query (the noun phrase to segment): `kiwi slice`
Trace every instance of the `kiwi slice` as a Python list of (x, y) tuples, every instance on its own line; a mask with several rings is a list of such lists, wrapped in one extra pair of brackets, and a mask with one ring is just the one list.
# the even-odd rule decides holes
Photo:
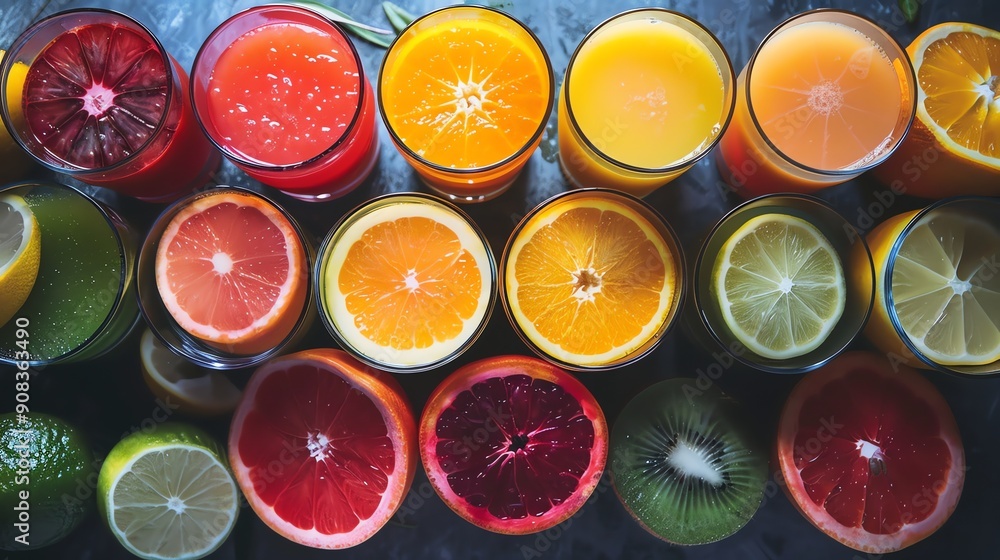
[(766, 449), (747, 427), (751, 424), (737, 403), (714, 386), (704, 391), (691, 379), (673, 379), (654, 384), (637, 395), (625, 406), (613, 428), (610, 442), (611, 468), (616, 492), (629, 513), (650, 533), (671, 543), (687, 545), (704, 544), (721, 540), (742, 528), (756, 512), (762, 500), (768, 474)]

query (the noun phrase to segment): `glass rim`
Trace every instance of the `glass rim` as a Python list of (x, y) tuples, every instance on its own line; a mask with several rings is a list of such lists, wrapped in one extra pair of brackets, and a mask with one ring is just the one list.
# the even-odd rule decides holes
[[(670, 173), (686, 169), (696, 163), (710, 153), (721, 140), (732, 119), (736, 104), (735, 85), (737, 80), (729, 54), (717, 36), (700, 22), (680, 12), (664, 8), (654, 7), (642, 7), (624, 11), (605, 19), (583, 37), (570, 57), (566, 69), (563, 81), (564, 94), (568, 120), (572, 131), (576, 132), (580, 139), (587, 148), (603, 160), (615, 166), (635, 173), (648, 174)], [(725, 86), (728, 75), (728, 85), (734, 91), (730, 92), (728, 107), (723, 107), (725, 115), (718, 134), (696, 155), (660, 168), (646, 168), (621, 162), (600, 150), (582, 130), (573, 109), (571, 99), (571, 76), (577, 56), (585, 45), (607, 26), (616, 23), (619, 19), (646, 12), (664, 15), (689, 23), (709, 37), (725, 58), (721, 61), (715, 58), (715, 54), (706, 46), (719, 68)], [(723, 62), (729, 73), (723, 71)]]
[[(136, 275), (138, 308), (150, 331), (171, 351), (201, 366), (216, 370), (230, 370), (256, 366), (282, 353), (291, 342), (296, 339), (307, 324), (313, 306), (310, 270), (314, 256), (312, 245), (299, 223), (290, 213), (268, 196), (245, 187), (230, 185), (217, 185), (188, 195), (166, 206), (151, 224), (138, 254)], [(305, 287), (305, 300), (293, 327), (280, 342), (270, 348), (256, 354), (236, 354), (210, 345), (185, 331), (172, 317), (160, 298), (155, 278), (155, 259), (163, 231), (174, 217), (186, 207), (197, 200), (221, 194), (227, 192), (258, 198), (276, 210), (288, 223), (299, 239), (303, 247)], [(167, 330), (177, 337), (176, 342), (162, 332)], [(162, 325), (154, 321), (154, 313), (163, 318)], [(148, 275), (151, 282), (139, 282)]]
[(1000, 205), (1000, 199), (981, 195), (958, 195), (938, 200), (919, 210), (911, 217), (893, 242), (886, 259), (885, 272), (881, 289), (884, 296), (885, 306), (890, 323), (907, 350), (919, 360), (934, 370), (964, 378), (995, 378), (1000, 376), (1000, 360), (977, 367), (996, 366), (995, 371), (982, 373), (965, 372), (958, 368), (973, 368), (978, 366), (953, 366), (937, 363), (918, 349), (904, 329), (902, 325), (895, 307), (892, 283), (896, 260), (909, 234), (931, 213), (945, 207), (957, 204), (981, 204)]
[[(493, 7), (471, 4), (457, 4), (435, 9), (417, 18), (399, 32), (387, 48), (379, 67), (376, 99), (380, 116), (393, 142), (406, 156), (439, 173), (463, 176), (484, 173), (500, 169), (517, 160), (532, 149), (533, 145), (539, 140), (548, 126), (555, 100), (555, 78), (550, 58), (543, 44), (536, 34), (523, 22), (509, 14)], [(488, 165), (471, 168), (453, 168), (427, 160), (419, 155), (404, 143), (391, 125), (383, 103), (383, 79), (390, 54), (407, 32), (420, 23), (430, 18), (439, 16), (443, 13), (462, 10), (494, 14), (515, 24), (525, 32), (537, 48), (546, 67), (549, 87), (548, 100), (538, 127), (521, 148), (506, 158)]]
[[(764, 38), (751, 55), (747, 63), (744, 89), (747, 105), (747, 112), (756, 132), (766, 145), (786, 163), (798, 169), (818, 175), (848, 178), (854, 177), (874, 168), (891, 156), (902, 142), (912, 125), (917, 113), (917, 98), (916, 73), (906, 49), (893, 37), (873, 20), (865, 16), (848, 10), (833, 8), (816, 8), (791, 16), (774, 27)], [(822, 14), (835, 14), (856, 20), (877, 30), (896, 50), (896, 56), (905, 61), (907, 82), (912, 103), (905, 125), (890, 148), (864, 166), (854, 167), (846, 169), (823, 169), (807, 165), (794, 159), (778, 148), (764, 131), (755, 111), (751, 91), (751, 75), (759, 53), (771, 39), (802, 18), (810, 18)]]
[[(63, 160), (63, 158), (53, 155), (52, 158), (64, 164), (60, 165), (39, 157), (25, 143), (12, 125), (8, 107), (8, 96), (4, 94), (0, 100), (0, 118), (18, 145), (36, 161), (50, 170), (74, 176), (108, 173), (125, 167), (137, 160), (165, 129), (171, 105), (180, 87), (175, 87), (174, 81), (175, 75), (172, 58), (162, 43), (148, 27), (133, 17), (117, 10), (98, 7), (82, 7), (60, 11), (33, 22), (14, 40), (0, 64), (0, 88), (6, 93), (8, 86), (8, 77), (15, 62), (15, 49), (19, 49), (38, 33), (39, 26), (57, 24), (59, 20), (77, 15), (107, 15), (121, 19), (136, 27), (146, 35), (156, 49), (164, 64), (167, 88), (163, 111), (156, 125), (146, 141), (129, 155), (114, 164), (92, 168), (79, 167)], [(51, 41), (39, 51), (43, 51), (53, 42)]]
[[(521, 341), (538, 356), (552, 364), (574, 372), (592, 372), (609, 371), (630, 365), (651, 354), (662, 342), (675, 326), (683, 308), (689, 287), (687, 279), (687, 265), (683, 246), (674, 229), (656, 208), (642, 198), (615, 189), (603, 187), (586, 187), (560, 192), (542, 201), (521, 218), (508, 237), (500, 262), (498, 288), (504, 310), (512, 329)], [(507, 271), (511, 251), (516, 238), (533, 219), (543, 211), (570, 198), (596, 196), (616, 197), (623, 204), (632, 208), (649, 221), (651, 226), (660, 234), (668, 251), (673, 259), (675, 283), (673, 298), (664, 318), (663, 324), (642, 344), (634, 351), (607, 363), (588, 365), (577, 364), (560, 359), (547, 353), (530, 339), (514, 315), (507, 292)]]
[[(864, 236), (839, 212), (828, 202), (813, 195), (801, 193), (782, 192), (763, 195), (741, 202), (718, 219), (704, 239), (698, 251), (693, 272), (693, 295), (698, 317), (712, 339), (728, 354), (744, 365), (772, 374), (793, 375), (804, 374), (826, 365), (848, 349), (853, 341), (862, 333), (874, 308), (876, 285), (876, 277), (873, 256)], [(747, 352), (757, 355), (734, 336), (731, 340), (725, 340), (708, 318), (704, 301), (713, 299), (703, 292), (709, 290), (709, 282), (703, 282), (702, 269), (708, 257), (708, 249), (727, 221), (749, 208), (784, 199), (799, 201), (806, 204), (811, 204), (840, 219), (845, 234), (851, 239), (850, 246), (861, 245), (868, 268), (866, 278), (870, 291), (867, 304), (858, 324), (843, 344), (828, 356), (805, 366), (783, 366), (757, 362), (747, 358)], [(851, 278), (856, 272), (848, 273), (847, 269), (850, 265), (838, 251), (845, 279), (845, 298), (851, 290)], [(784, 360), (766, 359), (773, 362), (777, 362), (797, 359), (817, 351), (818, 347), (808, 353)], [(748, 351), (737, 354), (729, 350), (734, 343)], [(845, 314), (848, 308), (845, 301)]]
[[(120, 271), (118, 281), (118, 288), (115, 295), (113, 305), (97, 329), (75, 348), (59, 356), (46, 360), (26, 360), (33, 367), (52, 365), (71, 361), (75, 357), (83, 353), (107, 331), (113, 321), (124, 307), (129, 275), (129, 269), (127, 255), (128, 248), (119, 230), (115, 218), (125, 223), (120, 216), (100, 201), (74, 186), (47, 180), (29, 180), (20, 182), (0, 185), (0, 194), (10, 194), (20, 189), (30, 189), (37, 187), (64, 189), (86, 201), (97, 210), (111, 232), (118, 250)], [(119, 341), (127, 337), (134, 329), (140, 319), (138, 312), (132, 323)], [(0, 356), (0, 363), (16, 363), (22, 360), (9, 360)], [(135, 271), (131, 270), (132, 281), (137, 282)]]
[[(488, 239), (476, 222), (456, 204), (434, 195), (420, 192), (401, 191), (379, 195), (355, 206), (334, 223), (319, 246), (312, 272), (312, 286), (321, 321), (326, 330), (343, 349), (365, 364), (392, 373), (422, 373), (450, 363), (466, 352), (476, 342), (486, 329), (496, 304), (499, 271), (496, 259)], [(467, 224), (482, 244), (486, 254), (493, 286), (481, 321), (470, 337), (451, 353), (436, 361), (411, 365), (402, 365), (380, 361), (362, 352), (343, 335), (326, 309), (324, 293), (324, 277), (327, 270), (328, 258), (334, 246), (360, 216), (394, 201), (402, 203), (434, 204), (455, 215)]]
[[(333, 154), (351, 138), (360, 125), (365, 102), (367, 97), (366, 86), (367, 78), (361, 57), (349, 35), (339, 23), (317, 11), (304, 5), (288, 4), (262, 4), (250, 7), (233, 14), (217, 26), (202, 43), (193, 61), (189, 81), (189, 94), (195, 119), (204, 134), (215, 147), (234, 163), (256, 171), (281, 172), (301, 169), (321, 161)], [(359, 90), (357, 104), (350, 121), (341, 136), (330, 146), (311, 158), (295, 163), (279, 165), (264, 163), (258, 160), (254, 160), (232, 150), (218, 141), (206, 121), (211, 122), (211, 118), (204, 118), (197, 102), (195, 73), (204, 61), (203, 56), (209, 43), (226, 27), (234, 24), (241, 19), (259, 12), (281, 11), (283, 10), (308, 15), (327, 25), (347, 44), (357, 68)], [(214, 65), (210, 70), (214, 73)], [(223, 50), (228, 49), (228, 44)]]

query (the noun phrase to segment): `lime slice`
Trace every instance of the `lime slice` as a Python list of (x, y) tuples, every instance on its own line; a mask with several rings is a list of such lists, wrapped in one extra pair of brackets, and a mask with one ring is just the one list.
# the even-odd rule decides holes
[(1000, 278), (996, 265), (1000, 256), (1000, 231), (993, 225), (971, 216), (942, 212), (914, 227), (903, 241), (893, 267), (892, 282), (893, 304), (901, 326), (914, 345), (928, 358), (942, 365), (974, 365), (987, 364), (1000, 359)]
[[(92, 509), (92, 501), (80, 493), (80, 488), (86, 488), (96, 471), (94, 456), (81, 433), (58, 418), (40, 413), (31, 413), (21, 416), (11, 412), (0, 416), (0, 508), (11, 521), (0, 524), (0, 549), (19, 552), (49, 546), (68, 536), (85, 518)], [(22, 510), (28, 521), (20, 527), (15, 524), (23, 521)], [(28, 500), (23, 499), (21, 492), (28, 492)], [(27, 461), (27, 468), (22, 463), (22, 459)]]
[(241, 397), (241, 392), (223, 372), (201, 368), (172, 352), (147, 329), (141, 338), (140, 345), (140, 357), (145, 381), (155, 395), (167, 402), (176, 403), (181, 411), (196, 416), (212, 416), (233, 412)]
[(0, 301), (0, 325), (6, 324), (17, 312), (27, 299), (35, 283), (40, 262), (41, 235), (36, 218), (22, 197), (15, 195), (0, 195), (0, 294), (4, 294)]
[(238, 511), (238, 497), (236, 484), (229, 470), (220, 446), (207, 434), (191, 426), (175, 423), (161, 424), (153, 433), (136, 432), (120, 441), (111, 451), (103, 464), (98, 481), (98, 505), (112, 532), (125, 548), (135, 555), (145, 559), (198, 559), (210, 554), (224, 542), (235, 524)]
[(814, 226), (800, 218), (783, 214), (764, 214), (749, 220), (726, 241), (713, 273), (713, 289), (718, 298), (724, 321), (739, 341), (752, 351), (765, 358), (786, 359), (803, 355), (819, 347), (832, 331), (843, 313), (846, 300), (845, 280), (839, 257), (827, 238)]

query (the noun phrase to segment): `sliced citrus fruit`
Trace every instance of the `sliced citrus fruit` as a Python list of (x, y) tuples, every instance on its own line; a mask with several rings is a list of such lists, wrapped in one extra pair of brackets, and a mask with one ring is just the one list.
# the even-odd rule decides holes
[(524, 534), (543, 531), (565, 521), (587, 501), (597, 485), (606, 463), (608, 430), (602, 410), (590, 392), (570, 374), (540, 359), (521, 356), (498, 356), (471, 363), (455, 371), (437, 387), (428, 400), (420, 421), (420, 453), (429, 479), (446, 504), (467, 521), (488, 530), (508, 534)]
[(495, 297), (495, 266), (488, 244), (475, 227), (454, 208), (430, 199), (404, 195), (385, 198), (363, 207), (334, 231), (329, 241), (323, 276), (323, 304), (336, 331), (347, 345), (372, 361), (386, 367), (406, 369), (441, 363), (464, 349), (484, 328)]
[(934, 362), (945, 365), (971, 365), (988, 364), (1000, 359), (1000, 277), (992, 265), (1000, 255), (1000, 229), (982, 219), (955, 211), (939, 211), (921, 220), (907, 233), (894, 262), (891, 279), (892, 305), (901, 327), (915, 347)]
[(804, 355), (820, 346), (838, 323), (846, 304), (845, 278), (839, 256), (830, 242), (815, 226), (800, 218), (791, 215), (771, 213), (753, 217), (741, 226), (726, 242), (714, 266), (712, 290), (718, 300), (723, 319), (736, 338), (750, 350), (766, 358), (783, 359)]
[(235, 408), (241, 398), (241, 392), (223, 372), (201, 368), (169, 350), (150, 330), (146, 330), (141, 337), (139, 352), (144, 379), (154, 394), (188, 414), (203, 416), (211, 416), (229, 413)]
[(777, 441), (778, 463), (791, 499), (809, 521), (825, 533), (853, 549), (877, 554), (888, 553), (907, 547), (929, 536), (947, 521), (957, 505), (965, 479), (964, 452), (958, 429), (948, 404), (934, 386), (912, 369), (890, 362), (882, 355), (865, 352), (848, 352), (797, 383), (782, 410)]
[(93, 483), (97, 464), (86, 440), (78, 430), (57, 417), (33, 412), (23, 416), (10, 412), (0, 416), (0, 506), (7, 512), (9, 521), (0, 525), (0, 550), (19, 552), (47, 547), (67, 537), (86, 517), (93, 508), (93, 501), (79, 492), (81, 482)]
[[(4, 123), (0, 120), (0, 161), (4, 162), (0, 169), (0, 184), (16, 180), (24, 176), (28, 170), (31, 163), (29, 156), (17, 143)], [(12, 122), (17, 122), (21, 120), (21, 94), (28, 69), (27, 65), (19, 61), (13, 64), (6, 78), (7, 87), (6, 92), (7, 106)], [(6, 50), (0, 49), (0, 63), (6, 54)]]
[(440, 167), (464, 169), (487, 167), (501, 162), (517, 154), (534, 139), (539, 140), (552, 104), (551, 70), (543, 50), (529, 32), (507, 17), (494, 12), (464, 7), (427, 16), (401, 35), (391, 48), (381, 72), (380, 91), (382, 113), (395, 137), (414, 154)]
[(239, 510), (239, 495), (222, 449), (211, 436), (192, 426), (176, 423), (159, 425), (153, 432), (138, 431), (122, 439), (110, 452), (102, 465), (97, 486), (99, 511), (118, 540), (131, 553), (141, 558), (153, 560), (194, 560), (206, 556), (218, 548), (227, 538), (235, 524)]
[(412, 482), (417, 460), (415, 419), (400, 386), (389, 374), (366, 367), (345, 353), (334, 349), (314, 349), (272, 359), (256, 370), (234, 415), (229, 437), (230, 458), (238, 482), (253, 509), (269, 527), (294, 542), (315, 548), (338, 549), (354, 546), (370, 538), (396, 513)]
[(663, 222), (632, 198), (608, 192), (577, 191), (547, 203), (523, 221), (506, 249), (503, 274), (507, 308), (513, 321), (527, 339), (545, 355), (572, 366), (596, 367), (618, 363), (628, 358), (643, 355), (665, 330), (678, 304), (681, 279), (679, 258)]
[(60, 35), (41, 52), (28, 71), (23, 93), (23, 108), (28, 128), (50, 154), (72, 167), (94, 169), (115, 165), (130, 156), (146, 143), (157, 129), (167, 107), (169, 83), (164, 58), (155, 44), (135, 31), (119, 25), (96, 23), (78, 27)]
[(1000, 94), (1000, 32), (970, 23), (949, 22), (936, 25), (921, 33), (907, 48), (917, 76), (917, 111), (913, 126), (892, 157), (875, 170), (882, 181), (915, 196), (937, 199), (958, 194), (1000, 195), (1000, 112), (997, 100)]
[(41, 232), (36, 217), (22, 197), (14, 194), (1, 194), (0, 199), (0, 293), (4, 294), (0, 302), (0, 326), (11, 320), (27, 299), (33, 288), (39, 270), (41, 253)]
[(296, 228), (281, 210), (261, 197), (248, 192), (224, 190), (195, 198), (175, 214), (166, 227), (158, 245), (155, 261), (156, 285), (165, 307), (180, 327), (195, 337), (234, 354), (256, 354), (276, 346), (292, 332), (301, 317), (307, 295), (309, 267), (307, 254)]

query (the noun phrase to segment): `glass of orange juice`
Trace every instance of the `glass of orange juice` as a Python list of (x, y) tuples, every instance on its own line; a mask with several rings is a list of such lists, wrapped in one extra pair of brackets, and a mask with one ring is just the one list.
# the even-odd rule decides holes
[(569, 61), (559, 99), (559, 151), (561, 166), (568, 179), (577, 187), (608, 187), (642, 197), (683, 173), (715, 146), (728, 124), (735, 102), (735, 77), (727, 54), (713, 34), (697, 22), (681, 14), (658, 8), (627, 11), (601, 23), (584, 38)]
[(910, 128), (916, 109), (915, 75), (907, 53), (888, 33), (866, 18), (845, 11), (822, 9), (796, 15), (776, 27), (763, 41), (738, 77), (736, 110), (733, 121), (721, 140), (717, 163), (724, 179), (738, 192), (749, 197), (778, 192), (810, 192), (849, 180), (883, 162), (895, 149)]
[(967, 375), (984, 375), (1000, 373), (1000, 200), (990, 197), (966, 196), (942, 200), (923, 209), (906, 212), (891, 217), (877, 226), (866, 236), (875, 260), (877, 285), (874, 310), (865, 331), (866, 337), (895, 362)]
[(863, 328), (872, 308), (875, 287), (872, 257), (862, 236), (836, 211), (822, 200), (803, 194), (778, 194), (759, 197), (736, 207), (719, 221), (708, 235), (700, 250), (694, 272), (694, 293), (695, 311), (709, 337), (698, 337), (699, 342), (710, 337), (734, 358), (754, 368), (775, 373), (801, 373), (823, 366), (848, 347)]
[(293, 217), (271, 199), (247, 189), (222, 185), (185, 197), (164, 210), (151, 227), (138, 255), (138, 303), (152, 333), (176, 354), (204, 367), (221, 370), (253, 367), (295, 345), (308, 330), (316, 314), (312, 301), (311, 266), (315, 249)]
[(496, 197), (510, 186), (539, 144), (553, 105), (554, 82), (551, 64), (542, 44), (527, 26), (501, 11), (479, 6), (453, 6), (434, 11), (414, 21), (391, 44), (381, 66), (378, 87), (379, 110), (395, 145), (429, 188), (455, 202), (480, 202)]
[(420, 193), (394, 193), (375, 198), (345, 215), (330, 231), (321, 246), (313, 277), (323, 325), (342, 347), (363, 362), (394, 373), (417, 373), (451, 362), (473, 345), (488, 323), (496, 298), (496, 265), (488, 240), (470, 217), (457, 207), (437, 196)]
[(512, 326), (525, 344), (539, 356), (563, 368), (579, 371), (603, 371), (631, 364), (654, 351), (672, 326), (683, 301), (685, 282), (683, 250), (675, 234), (659, 213), (640, 198), (612, 189), (591, 188), (566, 191), (543, 202), (522, 219), (508, 240), (501, 263), (502, 301)]

